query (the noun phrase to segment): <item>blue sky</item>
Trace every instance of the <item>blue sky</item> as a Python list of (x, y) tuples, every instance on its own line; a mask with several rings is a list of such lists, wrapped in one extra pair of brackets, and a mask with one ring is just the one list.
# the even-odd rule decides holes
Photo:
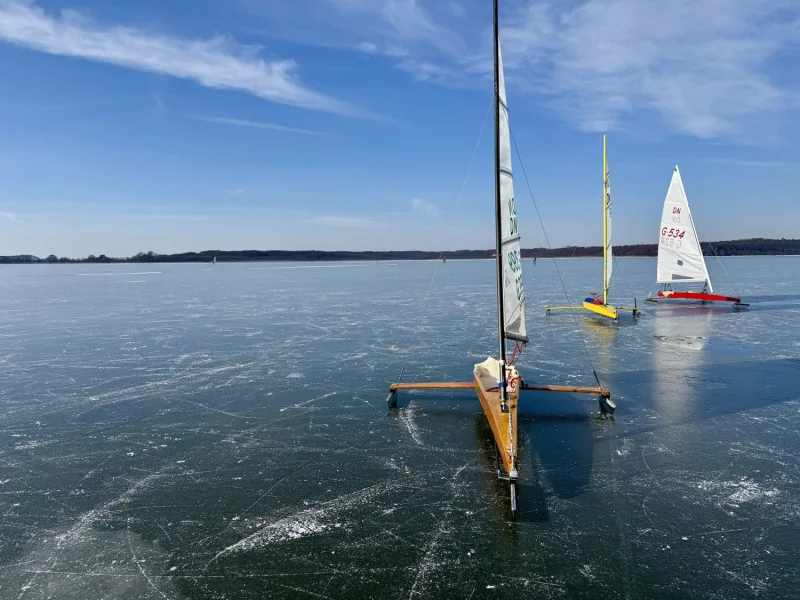
[[(432, 249), (487, 248), (493, 245), (492, 120), (488, 120), (472, 166), (468, 170), (491, 100), (491, 1), (485, 0), (141, 0), (130, 2), (100, 0), (0, 0), (0, 254), (127, 255), (140, 251), (170, 252), (216, 248)], [(786, 0), (501, 0), (501, 25), (511, 126), (553, 245), (600, 245), (602, 133), (608, 133), (616, 243), (655, 243), (661, 207), (674, 164), (678, 164), (703, 238), (800, 237), (800, 109), (800, 3)], [(514, 156), (517, 205), (524, 247), (545, 245), (518, 159)]]

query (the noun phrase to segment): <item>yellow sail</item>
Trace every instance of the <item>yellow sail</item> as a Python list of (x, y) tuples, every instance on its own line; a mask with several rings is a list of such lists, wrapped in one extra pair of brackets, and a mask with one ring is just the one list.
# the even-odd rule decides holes
[[(631, 310), (634, 316), (639, 315), (637, 307), (615, 307), (608, 304), (609, 298), (609, 288), (613, 267), (613, 242), (611, 222), (611, 204), (607, 148), (607, 138), (604, 134), (603, 139), (603, 284), (602, 301), (598, 294), (592, 293), (591, 297), (584, 300), (582, 308), (599, 315), (617, 320), (619, 310)], [(548, 315), (551, 311), (570, 310), (581, 308), (580, 306), (547, 307)]]

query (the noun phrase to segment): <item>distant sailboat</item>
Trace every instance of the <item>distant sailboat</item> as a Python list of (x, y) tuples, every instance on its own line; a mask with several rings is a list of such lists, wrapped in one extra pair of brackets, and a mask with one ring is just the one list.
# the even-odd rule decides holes
[(216, 257), (213, 257), (212, 264), (216, 264), (217, 260), (216, 262)]
[[(691, 300), (704, 302), (732, 302), (736, 308), (750, 306), (741, 302), (740, 298), (714, 294), (704, 257), (678, 167), (676, 166), (665, 198), (661, 221), (658, 250), (657, 273), (657, 282), (662, 286), (656, 298), (648, 297), (648, 302), (657, 302), (663, 300)], [(683, 284), (702, 283), (704, 288), (699, 292), (688, 290), (677, 291), (671, 288), (674, 283)]]
[[(606, 137), (604, 134), (603, 139), (603, 291), (602, 296), (593, 292), (590, 297), (585, 298), (582, 307), (592, 312), (618, 321), (620, 310), (630, 310), (634, 316), (639, 316), (639, 311), (634, 297), (634, 307), (616, 307), (608, 304), (609, 291), (613, 267), (613, 251), (611, 221), (611, 203)], [(579, 306), (563, 306), (561, 307), (548, 307), (546, 312), (579, 309)]]
[[(534, 390), (599, 394), (601, 409), (610, 413), (614, 408), (609, 392), (601, 387), (583, 387), (548, 385), (525, 385), (513, 363), (518, 351), (528, 342), (525, 314), (525, 296), (523, 287), (519, 229), (514, 199), (509, 122), (498, 29), (498, 5), (494, 0), (495, 150), (495, 210), (497, 306), (499, 349), (499, 358), (488, 357), (484, 362), (474, 365), (472, 382), (396, 383), (390, 386), (390, 393), (387, 399), (390, 407), (396, 406), (396, 391), (404, 389), (474, 389), (489, 423), (495, 441), (498, 454), (498, 476), (510, 482), (511, 513), (516, 514), (516, 493), (518, 445), (517, 409), (520, 390)], [(506, 360), (506, 340), (517, 342), (510, 361)]]

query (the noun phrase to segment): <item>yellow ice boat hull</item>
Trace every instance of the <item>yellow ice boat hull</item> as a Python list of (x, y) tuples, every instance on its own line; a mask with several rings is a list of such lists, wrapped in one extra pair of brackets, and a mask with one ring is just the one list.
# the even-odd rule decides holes
[(616, 308), (610, 305), (596, 304), (584, 301), (583, 305), (584, 309), (588, 310), (595, 313), (609, 318), (614, 320), (618, 320), (618, 313)]

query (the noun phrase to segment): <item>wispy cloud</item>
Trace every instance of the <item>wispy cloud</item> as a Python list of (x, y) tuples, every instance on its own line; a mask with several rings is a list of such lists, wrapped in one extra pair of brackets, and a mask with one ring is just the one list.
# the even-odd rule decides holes
[(780, 161), (774, 161), (754, 160), (730, 158), (718, 157), (707, 158), (707, 162), (738, 166), (762, 168), (781, 168), (791, 166), (797, 166), (796, 163), (792, 163)]
[(58, 16), (49, 14), (30, 0), (0, 0), (0, 39), (8, 43), (55, 55), (76, 57), (194, 81), (205, 87), (242, 91), (274, 102), (343, 114), (355, 114), (353, 107), (305, 86), (295, 77), (296, 63), (292, 60), (266, 61), (258, 56), (258, 48), (241, 46), (228, 36), (216, 36), (210, 39), (185, 39), (123, 26), (100, 24), (72, 10), (64, 11)]
[[(420, 42), (433, 46), (450, 55), (456, 55), (467, 51), (467, 45), (457, 33), (441, 25), (438, 20), (423, 3), (416, 0), (324, 0), (336, 11), (349, 19), (361, 17), (372, 18), (374, 27), (369, 30), (385, 41), (394, 41), (395, 43)], [(442, 2), (429, 2), (428, 6), (435, 7)], [(446, 12), (452, 12), (451, 8)]]
[(671, 0), (667, 9), (654, 0), (586, 0), (576, 5), (555, 0), (545, 0), (519, 7), (503, 32), (508, 65), (530, 75), (530, 90), (557, 98), (553, 104), (582, 129), (593, 131), (621, 128), (626, 117), (637, 110), (658, 114), (671, 130), (703, 138), (737, 136), (755, 118), (798, 107), (798, 89), (779, 84), (768, 76), (782, 52), (800, 40), (800, 5), (789, 0)]
[(336, 216), (320, 216), (306, 221), (310, 224), (326, 227), (343, 228), (374, 228), (383, 225), (380, 221), (364, 218)]
[[(702, 138), (749, 139), (764, 135), (765, 128), (800, 107), (800, 83), (790, 74), (800, 59), (800, 4), (795, 0), (670, 0), (666, 9), (663, 0), (507, 0), (501, 13), (503, 55), (509, 86), (538, 98), (547, 107), (580, 130), (595, 131), (647, 127)], [(327, 27), (320, 24), (320, 31), (335, 31), (339, 43), (345, 30), (353, 39), (349, 47), (394, 59), (396, 66), (418, 80), (453, 87), (485, 86), (491, 76), (491, 12), (485, 3), (445, 2), (438, 0), (325, 0)], [(512, 106), (521, 101), (519, 95), (512, 96)]]
[(233, 189), (227, 190), (224, 193), (231, 196), (239, 196), (243, 194), (247, 191), (247, 188), (237, 188)]
[(418, 198), (414, 198), (411, 202), (412, 208), (415, 212), (423, 213), (435, 216), (439, 214), (438, 208), (434, 205), (422, 199)]
[(377, 45), (371, 42), (366, 41), (362, 41), (356, 45), (356, 49), (362, 52), (370, 54), (375, 53), (378, 51)]
[(18, 219), (17, 220), (18, 215), (16, 213), (10, 212), (0, 211), (0, 218), (6, 219), (10, 221), (17, 221)]
[(455, 16), (460, 18), (465, 16), (465, 10), (461, 3), (453, 1), (448, 2), (448, 6)]
[(167, 220), (190, 221), (211, 221), (215, 219), (215, 217), (210, 215), (186, 214), (150, 213), (152, 214), (142, 213), (133, 213), (127, 217), (130, 218), (159, 220)]
[(327, 4), (356, 31), (369, 31), (374, 39), (356, 44), (357, 49), (368, 54), (379, 54), (395, 59), (397, 67), (412, 75), (417, 81), (429, 81), (446, 85), (464, 85), (469, 77), (462, 69), (454, 68), (454, 64), (461, 63), (471, 52), (470, 47), (455, 28), (442, 25), (441, 20), (465, 16), (463, 5), (455, 2), (446, 3), (430, 2), (425, 6), (417, 0), (326, 0)]
[(265, 122), (240, 119), (236, 118), (199, 116), (190, 116), (190, 118), (208, 123), (267, 130), (271, 130), (319, 136), (328, 136), (333, 135), (328, 133), (297, 128)]

